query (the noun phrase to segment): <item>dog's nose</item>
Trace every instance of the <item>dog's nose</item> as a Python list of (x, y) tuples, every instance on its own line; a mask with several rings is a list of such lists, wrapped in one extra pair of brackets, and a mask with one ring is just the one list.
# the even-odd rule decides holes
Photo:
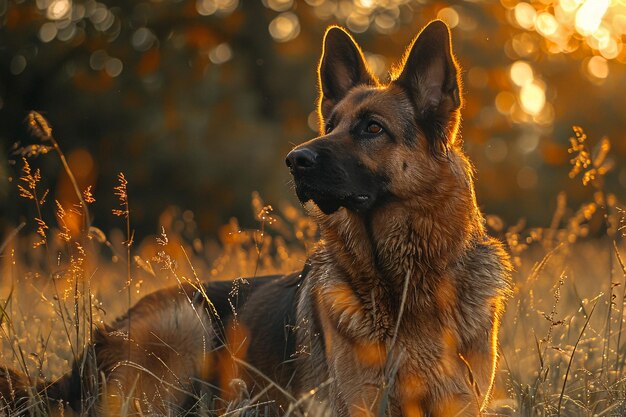
[(297, 170), (302, 171), (314, 167), (316, 162), (317, 157), (317, 153), (312, 150), (308, 148), (300, 148), (292, 150), (287, 156), (286, 159), (286, 165), (292, 172)]

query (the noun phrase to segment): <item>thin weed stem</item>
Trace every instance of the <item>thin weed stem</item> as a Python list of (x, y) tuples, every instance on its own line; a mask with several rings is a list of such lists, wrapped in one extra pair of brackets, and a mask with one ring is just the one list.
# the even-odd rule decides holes
[(619, 325), (617, 336), (616, 347), (616, 361), (615, 368), (617, 373), (616, 377), (618, 381), (621, 377), (622, 373), (622, 369), (624, 365), (624, 357), (620, 358), (621, 344), (621, 338), (624, 319), (624, 305), (626, 298), (626, 266), (619, 252), (616, 240), (613, 240), (613, 247), (616, 258), (621, 268), (624, 279), (622, 294), (622, 299), (620, 304)]
[(570, 372), (574, 356), (576, 352), (578, 346), (582, 338), (597, 305), (598, 301), (595, 302), (585, 322), (577, 340), (573, 348), (572, 354), (570, 356), (568, 364), (565, 375), (563, 381), (562, 389), (561, 390), (557, 407), (557, 417), (560, 417), (562, 408), (562, 400), (563, 400), (568, 377)]
[[(127, 187), (128, 183), (123, 173), (118, 173), (118, 180), (119, 184), (114, 188), (114, 192), (118, 199), (122, 209), (114, 209), (113, 214), (117, 216), (125, 218), (126, 234), (126, 240), (124, 244), (126, 247), (126, 255), (127, 277), (126, 285), (127, 289), (128, 316), (128, 337), (131, 341), (131, 325), (132, 289), (131, 260), (131, 247), (133, 243), (134, 236), (134, 232), (131, 233), (130, 214)], [(131, 353), (131, 344), (128, 344), (128, 358), (130, 361)]]
[(393, 353), (406, 304), (411, 274), (411, 270), (408, 270), (405, 276), (399, 309), (390, 345), (389, 344), (387, 355), (385, 362), (385, 366), (387, 369), (382, 388), (383, 391), (380, 399), (377, 416), (381, 417), (384, 416), (389, 396), (389, 391), (403, 358), (403, 351), (399, 354), (395, 361), (393, 361)]
[(608, 363), (610, 351), (611, 327), (613, 303), (613, 275), (614, 271), (613, 258), (613, 249), (612, 244), (613, 240), (610, 235), (611, 226), (610, 223), (610, 214), (605, 193), (603, 187), (599, 187), (600, 199), (600, 203), (603, 208), (603, 220), (605, 224), (607, 236), (609, 240), (608, 257), (608, 268), (609, 266), (608, 277), (607, 306), (607, 311), (604, 340), (605, 340), (602, 357), (602, 373), (605, 374), (607, 383), (609, 382), (610, 374), (608, 371)]

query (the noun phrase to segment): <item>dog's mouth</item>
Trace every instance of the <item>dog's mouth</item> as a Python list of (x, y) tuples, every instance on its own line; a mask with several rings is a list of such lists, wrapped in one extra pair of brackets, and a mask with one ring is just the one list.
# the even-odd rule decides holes
[(374, 199), (372, 195), (368, 193), (350, 192), (340, 192), (336, 190), (324, 190), (304, 184), (296, 184), (296, 193), (301, 203), (304, 204), (309, 201), (313, 201), (324, 214), (328, 215), (336, 212), (339, 208), (343, 207), (356, 212), (361, 212), (365, 211), (371, 207)]
[(336, 154), (340, 151), (331, 151), (330, 148), (314, 149), (310, 147), (296, 148), (288, 154), (286, 162), (293, 177), (296, 193), (302, 205), (312, 200), (324, 214), (328, 215), (334, 213), (342, 207), (354, 212), (361, 213), (371, 210), (380, 198), (385, 195), (388, 182), (385, 177), (367, 169), (356, 156), (346, 156), (338, 158)]

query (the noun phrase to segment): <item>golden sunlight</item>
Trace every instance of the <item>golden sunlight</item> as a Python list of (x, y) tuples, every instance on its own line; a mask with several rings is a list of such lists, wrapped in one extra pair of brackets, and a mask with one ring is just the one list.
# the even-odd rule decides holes
[(573, 52), (582, 47), (586, 47), (599, 54), (608, 60), (617, 59), (622, 62), (626, 61), (623, 51), (622, 37), (626, 32), (626, 2), (619, 0), (550, 0), (522, 2), (513, 5), (509, 1), (501, 0), (502, 5), (510, 9), (510, 20), (514, 25), (529, 31), (535, 31), (543, 37), (545, 41), (543, 48), (546, 52), (554, 54), (563, 52), (568, 53)]
[(592, 35), (598, 31), (602, 22), (602, 19), (607, 11), (609, 4), (609, 0), (586, 0), (576, 12), (575, 25), (577, 32), (584, 36)]

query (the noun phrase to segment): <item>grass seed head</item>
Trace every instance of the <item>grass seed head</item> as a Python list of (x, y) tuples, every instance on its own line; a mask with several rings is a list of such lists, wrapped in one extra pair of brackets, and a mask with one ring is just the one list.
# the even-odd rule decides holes
[(31, 111), (28, 115), (27, 119), (29, 128), (32, 134), (36, 137), (43, 141), (51, 140), (52, 136), (52, 128), (48, 122), (39, 112), (35, 111)]

